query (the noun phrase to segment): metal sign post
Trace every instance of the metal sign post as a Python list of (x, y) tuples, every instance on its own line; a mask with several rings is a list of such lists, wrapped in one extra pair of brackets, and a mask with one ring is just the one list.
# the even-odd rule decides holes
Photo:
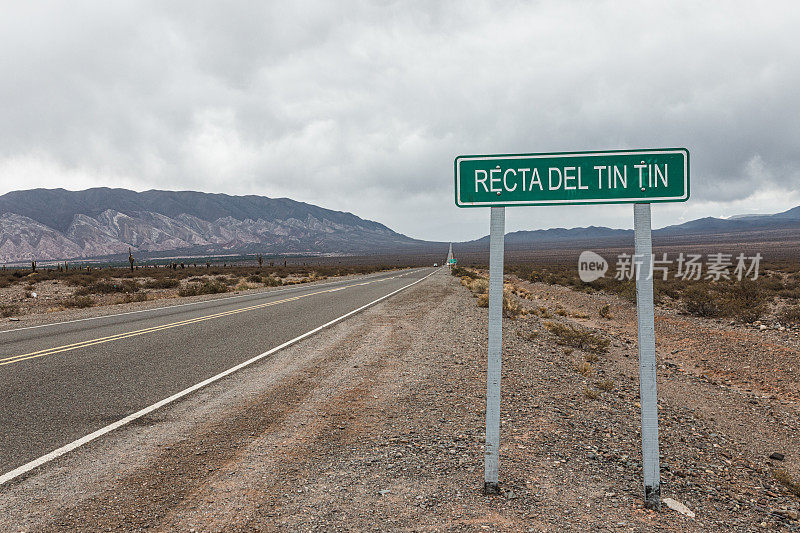
[(489, 313), (488, 336), (486, 423), (485, 437), (485, 462), (484, 493), (495, 494), (499, 492), (498, 479), (499, 463), (500, 413), (501, 389), (501, 358), (502, 324), (504, 242), (505, 207), (492, 207), (490, 218), (490, 261), (489, 284)]
[(454, 161), (455, 203), (459, 208), (491, 207), (490, 245), (489, 312), (485, 466), (484, 492), (498, 493), (503, 284), (504, 208), (510, 206), (520, 206), (634, 203), (635, 250), (638, 260), (636, 279), (642, 437), (645, 505), (652, 509), (660, 509), (660, 484), (654, 320), (650, 202), (681, 202), (689, 199), (689, 152), (684, 148), (658, 149), (458, 156)]
[(650, 203), (636, 203), (634, 207), (634, 226), (635, 252), (637, 260), (636, 283), (640, 394), (642, 450), (645, 505), (649, 509), (661, 510), (657, 398), (653, 289), (652, 264), (651, 213)]

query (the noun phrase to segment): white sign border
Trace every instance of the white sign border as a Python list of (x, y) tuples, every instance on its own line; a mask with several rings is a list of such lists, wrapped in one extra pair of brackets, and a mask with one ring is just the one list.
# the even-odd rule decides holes
[[(636, 150), (628, 151), (587, 152), (559, 153), (490, 155), (486, 156), (459, 156), (455, 158), (456, 198), (456, 206), (469, 208), (476, 207), (527, 206), (594, 204), (618, 204), (673, 201), (686, 201), (689, 197), (689, 174), (688, 169), (689, 153), (687, 148), (675, 148), (671, 149)], [(662, 197), (611, 199), (555, 200), (529, 201), (506, 201), (474, 203), (470, 202), (462, 202), (460, 196), (460, 173), (461, 161), (490, 161), (502, 159), (527, 159), (591, 157), (635, 155), (662, 155), (680, 153), (684, 156), (684, 195), (680, 197)]]

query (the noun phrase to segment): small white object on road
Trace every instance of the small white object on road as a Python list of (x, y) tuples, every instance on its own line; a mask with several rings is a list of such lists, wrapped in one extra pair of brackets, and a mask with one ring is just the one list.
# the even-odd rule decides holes
[(696, 514), (683, 504), (671, 498), (663, 498), (662, 502), (668, 507), (673, 510), (690, 518), (694, 518)]

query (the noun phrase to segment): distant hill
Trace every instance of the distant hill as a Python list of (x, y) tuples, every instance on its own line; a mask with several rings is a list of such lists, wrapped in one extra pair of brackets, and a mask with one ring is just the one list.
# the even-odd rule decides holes
[[(720, 240), (737, 240), (741, 241), (760, 240), (771, 234), (773, 240), (789, 237), (800, 240), (800, 206), (780, 213), (764, 215), (738, 215), (726, 219), (707, 217), (665, 227), (653, 231), (654, 241), (684, 242), (699, 243)], [(508, 233), (505, 238), (507, 247), (544, 246), (549, 248), (585, 246), (590, 245), (597, 247), (627, 245), (633, 243), (633, 231), (591, 226), (571, 229), (559, 228), (540, 230), (525, 230)], [(478, 239), (461, 243), (461, 248), (473, 250), (488, 247), (488, 235)]]
[[(132, 191), (124, 189), (94, 188), (89, 190), (40, 189), (10, 192), (0, 197), (0, 262), (7, 263), (41, 260), (112, 257), (126, 255), (129, 247), (142, 259), (173, 254), (191, 255), (252, 254), (362, 255), (439, 253), (446, 254), (447, 244), (412, 239), (378, 223), (354, 215), (288, 199), (257, 196), (236, 196), (188, 191)], [(694, 244), (712, 242), (800, 242), (800, 206), (784, 212), (770, 215), (741, 215), (723, 219), (708, 217), (654, 230), (654, 244)], [(562, 228), (511, 232), (506, 237), (507, 248), (521, 250), (536, 247), (550, 250), (628, 246), (632, 243), (632, 231), (591, 226), (583, 228)], [(487, 237), (458, 244), (456, 250), (482, 254), (489, 249)]]
[(236, 196), (185, 191), (151, 191), (137, 192), (124, 189), (95, 188), (82, 191), (69, 191), (62, 189), (40, 189), (10, 192), (0, 197), (0, 261), (6, 262), (100, 257), (127, 253), (128, 247), (142, 255), (173, 251), (188, 253), (356, 254), (384, 252), (430, 244), (398, 233), (379, 223), (362, 219), (350, 213), (335, 211), (285, 198), (274, 199), (261, 196)]

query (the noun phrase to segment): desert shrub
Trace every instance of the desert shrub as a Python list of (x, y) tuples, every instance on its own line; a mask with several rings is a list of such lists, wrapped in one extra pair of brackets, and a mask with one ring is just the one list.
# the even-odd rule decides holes
[(235, 291), (240, 291), (252, 289), (254, 286), (247, 282), (248, 281), (241, 280), (235, 287)]
[(214, 281), (206, 281), (199, 285), (188, 285), (180, 289), (178, 294), (181, 296), (191, 296), (209, 294), (215, 294), (228, 292), (228, 286), (216, 280)]
[(718, 316), (720, 312), (719, 303), (717, 298), (708, 285), (704, 284), (695, 284), (688, 288), (683, 294), (683, 300), (686, 311), (691, 314), (703, 317), (713, 317)]
[(585, 385), (584, 390), (584, 396), (589, 399), (594, 400), (595, 400), (601, 397), (601, 392), (593, 389)]
[[(508, 291), (504, 291), (503, 296), (502, 310), (505, 317), (514, 319), (525, 312), (514, 296)], [(489, 293), (478, 294), (477, 306), (486, 308), (489, 307)]]
[(90, 283), (81, 287), (75, 291), (75, 295), (80, 296), (95, 294), (128, 293), (137, 292), (140, 287), (137, 281), (131, 280), (125, 280), (121, 282), (112, 282), (98, 281)]
[(609, 340), (596, 334), (591, 331), (582, 329), (556, 322), (549, 321), (544, 323), (544, 327), (552, 334), (556, 337), (558, 343), (587, 351), (597, 353), (606, 353), (610, 344)]
[(4, 305), (0, 305), (0, 316), (5, 317), (11, 317), (20, 314), (19, 306), (12, 304), (8, 304)]
[(654, 281), (654, 303), (663, 303), (667, 297), (674, 300), (679, 300), (685, 287), (683, 280), (681, 280), (671, 277), (666, 280), (657, 277)]
[(751, 280), (742, 280), (742, 281), (734, 283), (726, 293), (722, 305), (722, 314), (739, 320), (745, 322), (751, 322), (760, 318), (766, 312), (768, 299), (772, 298), (766, 294), (762, 286)]
[(789, 289), (785, 289), (778, 292), (778, 296), (782, 298), (791, 299), (795, 300), (800, 299), (800, 288), (791, 288)]
[(519, 303), (517, 299), (509, 291), (505, 290), (503, 292), (503, 315), (508, 318), (515, 318), (524, 313), (523, 307)]
[(604, 379), (594, 383), (598, 390), (608, 392), (614, 390), (614, 381), (609, 379)]
[(800, 306), (794, 305), (796, 306), (789, 307), (780, 312), (778, 315), (779, 320), (784, 323), (800, 324)]
[(457, 277), (461, 277), (466, 276), (474, 279), (480, 277), (477, 273), (471, 270), (461, 267), (455, 267), (451, 268), (451, 275)]
[[(761, 276), (758, 280), (758, 284), (762, 290), (773, 292), (778, 292), (786, 288), (783, 281), (779, 276), (775, 275), (768, 274), (765, 276)], [(742, 282), (748, 281), (752, 282), (752, 280), (742, 280)]]
[(161, 278), (159, 279), (149, 279), (143, 283), (143, 287), (147, 289), (166, 289), (178, 287), (180, 285), (180, 281), (176, 279), (168, 278)]
[(518, 336), (526, 340), (532, 341), (536, 340), (540, 336), (540, 332), (536, 330), (534, 330), (529, 332), (521, 331), (518, 332)]
[(121, 301), (124, 303), (143, 302), (148, 300), (148, 295), (143, 292), (138, 293), (126, 293)]
[(73, 296), (73, 297), (62, 300), (61, 304), (65, 307), (72, 308), (86, 308), (91, 307), (95, 305), (95, 300), (89, 296)]
[(611, 312), (610, 304), (603, 304), (599, 309), (599, 316), (605, 319), (611, 319), (614, 317), (613, 316)]
[(798, 497), (800, 497), (800, 482), (792, 477), (786, 470), (782, 469), (777, 469), (772, 472), (773, 478), (781, 483), (793, 494)]
[(262, 276), (258, 274), (253, 274), (249, 276), (248, 275), (247, 280), (248, 282), (257, 283), (261, 283), (262, 281)]
[(594, 369), (591, 364), (592, 363), (586, 362), (581, 362), (574, 365), (574, 370), (582, 375), (587, 376), (592, 373)]
[(484, 294), (488, 292), (488, 281), (483, 278), (478, 278), (473, 280), (473, 281), (469, 283), (468, 288), (475, 294)]
[(265, 286), (270, 287), (274, 287), (283, 285), (283, 281), (279, 278), (272, 276), (274, 275), (270, 275), (263, 278), (263, 282)]

